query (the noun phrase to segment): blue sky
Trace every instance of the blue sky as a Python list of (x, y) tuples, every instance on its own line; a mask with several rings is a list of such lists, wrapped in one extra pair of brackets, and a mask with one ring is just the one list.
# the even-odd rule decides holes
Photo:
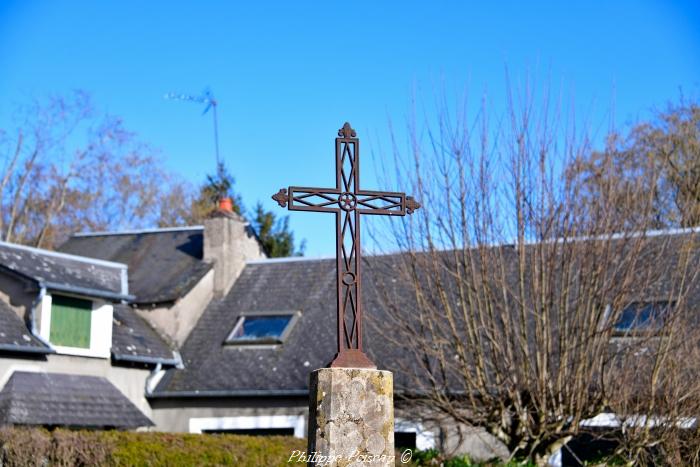
[[(380, 189), (368, 148), (388, 147), (387, 130), (389, 117), (400, 128), (410, 112), (412, 94), (428, 104), (437, 89), (468, 90), (475, 95), (485, 93), (497, 104), (505, 96), (504, 68), (518, 81), (528, 76), (563, 87), (591, 121), (607, 126), (612, 102), (616, 123), (633, 122), (683, 92), (696, 97), (700, 92), (700, 2), (647, 1), (525, 2), (371, 2), (260, 2), (14, 1), (0, 0), (0, 128), (8, 124), (12, 107), (49, 94), (81, 89), (90, 92), (99, 109), (118, 115), (143, 140), (161, 149), (168, 168), (198, 183), (214, 166), (212, 124), (196, 105), (162, 99), (166, 92), (198, 93), (209, 85), (219, 100), (221, 152), (236, 177), (238, 190), (249, 207), (261, 199), (270, 210), (276, 206), (269, 195), (290, 184), (329, 186), (333, 183), (333, 138), (344, 121), (351, 122), (365, 142), (363, 187)], [(291, 225), (298, 238), (307, 238), (307, 256), (327, 256), (335, 253), (332, 216), (291, 212)]]

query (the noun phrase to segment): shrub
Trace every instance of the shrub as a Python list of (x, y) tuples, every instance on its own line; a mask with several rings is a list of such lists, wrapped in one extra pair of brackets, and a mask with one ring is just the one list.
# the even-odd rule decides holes
[(244, 467), (273, 466), (288, 466), (287, 461), (293, 450), (306, 450), (306, 440), (284, 436), (267, 437), (257, 437), (233, 435), (207, 435), (149, 432), (90, 431), (58, 429), (51, 432), (40, 428), (1, 428), (0, 433), (0, 464), (4, 467), (26, 467), (39, 465), (56, 466), (103, 466), (107, 467), (166, 466), (203, 466), (234, 465)]
[(51, 446), (51, 439), (47, 432), (43, 430), (17, 429), (1, 427), (0, 430), (0, 464), (4, 467), (33, 467), (41, 464), (48, 456)]
[(95, 431), (75, 431), (60, 429), (52, 432), (51, 448), (48, 457), (49, 465), (59, 467), (87, 467), (103, 465), (108, 465), (113, 448), (113, 444), (110, 439), (104, 436), (103, 432)]
[(278, 436), (272, 437), (259, 437), (228, 435), (210, 435), (155, 433), (134, 433), (114, 432), (109, 434), (114, 440), (113, 463), (117, 466), (179, 466), (202, 465), (234, 465), (243, 467), (274, 466), (285, 466), (293, 450), (305, 450), (306, 440), (295, 438)]

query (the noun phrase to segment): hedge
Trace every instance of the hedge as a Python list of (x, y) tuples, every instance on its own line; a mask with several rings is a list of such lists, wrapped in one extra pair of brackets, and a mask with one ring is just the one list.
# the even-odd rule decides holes
[(208, 466), (233, 465), (245, 467), (273, 466), (289, 466), (288, 460), (293, 450), (306, 450), (306, 440), (282, 436), (258, 437), (222, 434), (188, 434), (149, 432), (81, 431), (58, 429), (52, 431), (36, 428), (7, 428), (0, 428), (0, 467), (67, 466)]

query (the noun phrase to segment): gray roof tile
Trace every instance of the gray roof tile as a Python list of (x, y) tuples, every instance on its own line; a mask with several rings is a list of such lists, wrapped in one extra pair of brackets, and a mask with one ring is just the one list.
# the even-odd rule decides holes
[(58, 249), (61, 251), (106, 260), (126, 263), (129, 267), (129, 291), (136, 297), (133, 303), (146, 304), (172, 302), (186, 294), (211, 269), (212, 265), (203, 261), (203, 227), (188, 227), (180, 229), (158, 229), (134, 232), (94, 234), (79, 234), (72, 237)]
[(0, 267), (45, 285), (49, 289), (68, 291), (79, 291), (89, 296), (101, 296), (117, 298), (127, 298), (128, 294), (126, 287), (126, 265), (103, 261), (97, 261), (91, 258), (65, 254), (3, 242), (0, 242)]
[(177, 364), (179, 361), (166, 343), (148, 323), (129, 307), (125, 305), (115, 305), (113, 319), (112, 349), (111, 350), (113, 358), (118, 361), (133, 361), (137, 362)]
[(51, 350), (38, 339), (30, 333), (26, 325), (14, 311), (4, 302), (0, 299), (0, 351), (43, 353), (51, 353)]
[[(308, 372), (328, 364), (336, 353), (335, 319), (335, 260), (303, 260), (271, 261), (248, 264), (225, 299), (212, 302), (205, 311), (181, 350), (185, 369), (167, 372), (155, 391), (156, 395), (176, 394), (229, 392), (250, 393), (261, 391), (296, 393), (308, 390)], [(301, 315), (283, 344), (273, 348), (223, 344), (239, 316), (246, 313), (272, 313), (282, 311), (300, 311)], [(392, 348), (382, 345), (383, 340), (365, 323), (365, 345), (369, 354), (380, 368), (393, 369), (398, 357)], [(372, 310), (365, 314), (365, 322), (380, 318), (381, 306), (379, 298), (371, 288), (371, 275), (367, 270), (363, 300), (365, 310)]]
[[(336, 351), (335, 322), (335, 260), (295, 260), (281, 261), (272, 260), (249, 263), (226, 297), (210, 304), (191, 333), (181, 350), (185, 368), (181, 370), (169, 370), (156, 388), (153, 397), (253, 394), (257, 392), (300, 393), (308, 389), (308, 375), (310, 371), (325, 366), (333, 357)], [(379, 368), (394, 371), (395, 387), (407, 387), (412, 372), (420, 371), (414, 358), (397, 343), (391, 343), (377, 331), (376, 326), (386, 315), (386, 303), (407, 310), (415, 309), (415, 294), (410, 284), (396, 274), (397, 266), (406, 257), (387, 255), (367, 258), (363, 273), (364, 341), (365, 350)], [(284, 343), (276, 347), (265, 348), (227, 345), (222, 344), (241, 314), (285, 311), (300, 310), (301, 316)], [(640, 300), (669, 295), (669, 284), (662, 280), (653, 287), (637, 291)], [(679, 259), (677, 254), (665, 254), (663, 264), (650, 264), (660, 272), (662, 277), (668, 277)], [(665, 245), (669, 252), (680, 252), (681, 236), (661, 236), (650, 244)], [(513, 265), (518, 261), (512, 246), (503, 245), (501, 255), (513, 255)], [(700, 303), (700, 286), (691, 290), (690, 301)], [(639, 265), (649, 264), (645, 257), (657, 258), (650, 250), (641, 254)], [(444, 261), (453, 261), (455, 257), (446, 251)], [(700, 248), (694, 259), (700, 264)]]
[(0, 392), (0, 424), (59, 426), (90, 428), (105, 428), (110, 427), (126, 429), (153, 425), (153, 423), (116, 388), (106, 379), (102, 377), (53, 373), (36, 373), (15, 371)]

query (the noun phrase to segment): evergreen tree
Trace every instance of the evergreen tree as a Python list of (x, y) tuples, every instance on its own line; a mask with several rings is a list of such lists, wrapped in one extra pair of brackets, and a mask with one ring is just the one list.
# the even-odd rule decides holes
[(306, 241), (302, 241), (298, 249), (295, 249), (294, 235), (289, 228), (289, 216), (278, 218), (272, 211), (265, 211), (261, 203), (258, 203), (255, 209), (255, 213), (252, 225), (257, 233), (264, 250), (268, 257), (278, 257), (303, 256)]
[[(304, 241), (300, 244), (298, 250), (295, 246), (294, 235), (290, 230), (288, 217), (278, 218), (272, 211), (265, 211), (261, 203), (257, 203), (252, 216), (252, 226), (258, 236), (264, 251), (268, 257), (302, 256), (305, 248)], [(235, 180), (223, 163), (219, 163), (215, 174), (209, 174), (206, 181), (201, 187), (198, 197), (194, 200), (192, 208), (193, 216), (197, 221), (203, 220), (217, 209), (219, 200), (223, 198), (231, 198), (233, 211), (242, 216), (245, 214), (241, 196), (233, 190)]]
[(232, 202), (233, 211), (242, 216), (243, 206), (241, 197), (233, 191), (233, 187), (235, 180), (226, 167), (223, 161), (217, 165), (217, 170), (215, 174), (208, 174), (206, 182), (200, 187), (200, 191), (198, 197), (194, 200), (192, 209), (193, 217), (200, 220), (205, 218), (217, 209), (219, 200), (223, 198), (231, 198)]

